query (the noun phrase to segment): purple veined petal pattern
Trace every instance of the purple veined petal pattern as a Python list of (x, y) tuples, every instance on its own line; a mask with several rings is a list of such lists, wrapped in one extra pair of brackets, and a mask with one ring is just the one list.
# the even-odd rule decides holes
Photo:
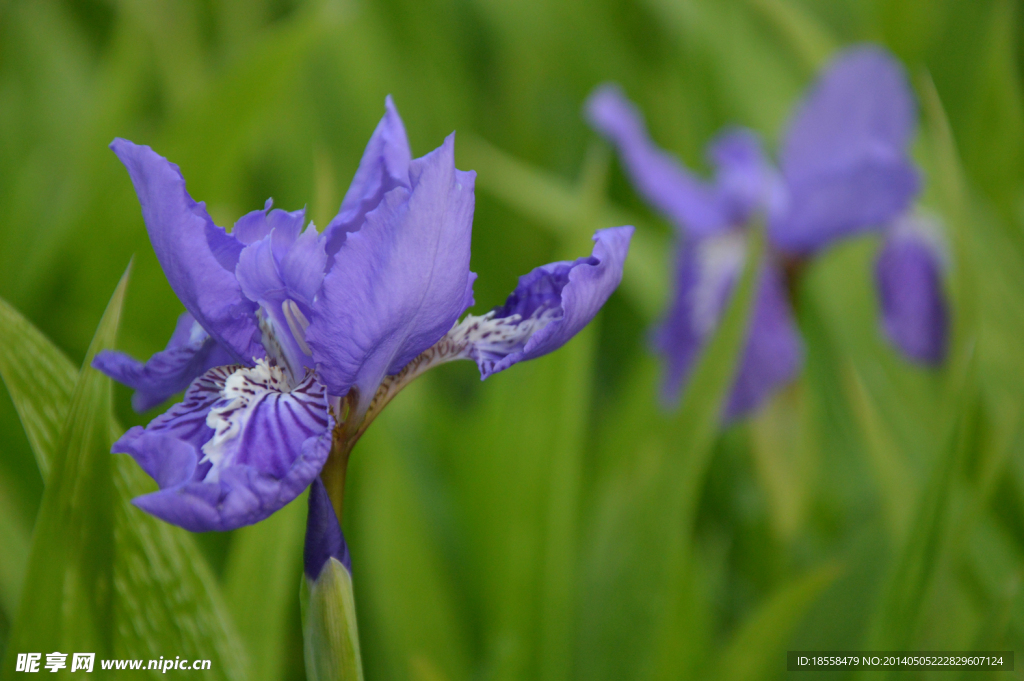
[(160, 490), (133, 500), (138, 507), (166, 521), (192, 531), (227, 530), (260, 521), (292, 500), (317, 476), (330, 451), (333, 422), (325, 389), (311, 373), (290, 392), (283, 371), (260, 360), (255, 367), (230, 366), (214, 368), (195, 381), (186, 393), (186, 399), (145, 428), (133, 427), (115, 445), (112, 451), (128, 453), (162, 486)]
[(150, 148), (118, 138), (110, 146), (128, 170), (140, 202), (145, 223), (156, 255), (172, 288), (189, 312), (217, 342), (230, 352), (237, 362), (247, 363), (263, 355), (255, 315), (256, 305), (244, 297), (234, 275), (234, 269), (243, 245), (212, 222), (202, 203), (196, 203), (186, 191), (185, 182), (178, 167), (157, 154)]
[(378, 124), (367, 145), (354, 178), (343, 200), (338, 213), (324, 230), (323, 237), (330, 264), (346, 239), (348, 233), (359, 229), (365, 220), (366, 214), (378, 206), (386, 193), (399, 186), (409, 187), (409, 169), (412, 157), (404, 126), (390, 95), (385, 99), (385, 114)]
[[(145, 427), (135, 426), (128, 430), (112, 447), (112, 453), (128, 453), (162, 488), (177, 485), (191, 478), (199, 462), (199, 450), (213, 435), (213, 430), (206, 423), (209, 410), (220, 398), (225, 382), (242, 365), (227, 365), (214, 368), (193, 381), (186, 392), (183, 401), (175, 405), (152, 421)], [(168, 460), (161, 447), (147, 446), (147, 443), (166, 443), (172, 441), (182, 443), (191, 448), (193, 456), (192, 461), (184, 460), (179, 456)], [(200, 470), (200, 477), (206, 473)]]
[(143, 412), (158, 405), (174, 394), (185, 390), (192, 381), (213, 367), (233, 363), (231, 355), (214, 341), (187, 311), (179, 317), (175, 330), (165, 349), (156, 353), (144, 364), (123, 353), (109, 350), (100, 351), (94, 359), (92, 366), (117, 381), (132, 388), (136, 391), (132, 398), (132, 406), (138, 412)]
[(788, 211), (769, 222), (769, 234), (777, 245), (793, 253), (805, 253), (820, 249), (836, 239), (874, 227), (879, 229), (906, 209), (919, 189), (919, 179), (907, 152), (914, 126), (915, 110), (913, 96), (900, 63), (883, 49), (872, 46), (862, 46), (846, 50), (829, 64), (791, 119), (780, 156), (781, 171), (788, 189)]
[(521, 277), (518, 286), (503, 305), (480, 317), (469, 315), (445, 336), (458, 356), (476, 361), (482, 380), (521, 361), (537, 358), (558, 349), (585, 327), (595, 316), (619, 284), (634, 228), (629, 226), (598, 230), (593, 239), (595, 243), (592, 255), (569, 262), (557, 262), (542, 266)]
[(924, 217), (912, 215), (903, 217), (890, 230), (875, 263), (875, 279), (879, 297), (882, 319), (882, 327), (888, 339), (913, 361), (935, 367), (945, 359), (948, 345), (949, 313), (943, 287), (943, 246), (937, 243), (937, 227)]
[(356, 413), (364, 413), (384, 377), (401, 371), (405, 365), (444, 336), (472, 300), (469, 293), (473, 275), (469, 269), (475, 174), (454, 169), (454, 136), (449, 136), (441, 147), (410, 165), (411, 190), (401, 186), (389, 192), (379, 207), (369, 213), (362, 229), (349, 234), (324, 282), (320, 296), (314, 305), (307, 336), (320, 376), (332, 395), (345, 395), (353, 385), (360, 392)]
[[(676, 281), (673, 302), (654, 335), (653, 343), (666, 365), (662, 387), (662, 400), (667, 405), (677, 404), (683, 386), (701, 349), (718, 324), (725, 305), (742, 269), (746, 247), (745, 237), (738, 232), (682, 246), (676, 257)], [(728, 421), (754, 411), (771, 394), (795, 378), (802, 362), (802, 347), (779, 271), (772, 264), (766, 264), (760, 276), (748, 336), (723, 416)]]
[(593, 127), (610, 141), (619, 151), (626, 171), (639, 192), (672, 223), (693, 237), (707, 236), (728, 227), (730, 218), (727, 207), (722, 205), (714, 188), (696, 177), (675, 157), (659, 148), (650, 140), (640, 112), (625, 96), (618, 86), (607, 84), (598, 88), (588, 99), (585, 105), (586, 116)]

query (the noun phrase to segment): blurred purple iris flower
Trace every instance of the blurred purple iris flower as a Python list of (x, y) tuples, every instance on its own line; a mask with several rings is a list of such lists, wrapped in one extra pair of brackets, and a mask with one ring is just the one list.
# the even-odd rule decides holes
[(150, 239), (171, 286), (186, 308), (166, 349), (143, 364), (114, 350), (99, 353), (93, 366), (136, 390), (133, 407), (143, 411), (185, 388), (185, 399), (144, 427), (134, 427), (116, 442), (112, 451), (131, 454), (161, 489), (133, 500), (137, 507), (192, 531), (226, 530), (259, 521), (291, 501), (316, 478), (332, 450), (332, 433), (343, 424), (359, 434), (394, 394), (427, 368), (454, 359), (474, 359), (484, 377), (559, 348), (590, 321), (619, 283), (633, 227), (597, 231), (592, 255), (573, 262), (551, 263), (526, 274), (505, 304), (484, 315), (459, 318), (472, 303), (475, 274), (469, 271), (475, 173), (454, 168), (454, 134), (428, 155), (412, 160), (402, 120), (388, 97), (385, 114), (371, 138), (337, 216), (320, 233), (301, 211), (272, 210), (271, 202), (239, 219), (230, 233), (213, 223), (204, 206), (190, 198), (179, 168), (148, 148), (118, 138), (110, 146), (127, 168), (139, 198)]
[(725, 413), (727, 421), (750, 412), (798, 374), (802, 359), (802, 346), (791, 308), (789, 278), (806, 260), (841, 239), (872, 231), (884, 231), (886, 240), (875, 265), (884, 333), (911, 359), (931, 366), (942, 361), (946, 350), (947, 312), (942, 289), (941, 250), (930, 236), (936, 229), (910, 211), (920, 180), (908, 153), (915, 122), (914, 100), (902, 68), (890, 54), (874, 46), (858, 46), (842, 52), (825, 69), (792, 116), (782, 143), (777, 169), (769, 162), (755, 133), (738, 127), (724, 131), (711, 144), (707, 153), (716, 173), (712, 182), (701, 180), (650, 140), (639, 112), (614, 84), (600, 87), (588, 100), (585, 111), (592, 125), (618, 148), (626, 171), (641, 194), (679, 229), (674, 300), (654, 335), (654, 343), (667, 365), (662, 392), (667, 404), (676, 401), (694, 360), (718, 320), (743, 264), (747, 227), (758, 217), (766, 221), (768, 249), (757, 292), (748, 338)]

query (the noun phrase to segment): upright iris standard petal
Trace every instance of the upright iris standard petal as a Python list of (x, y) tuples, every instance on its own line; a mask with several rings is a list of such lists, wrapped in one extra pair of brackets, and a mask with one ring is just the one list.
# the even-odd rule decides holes
[(556, 350), (567, 342), (591, 321), (621, 281), (623, 267), (634, 228), (629, 226), (599, 230), (594, 237), (595, 245), (591, 256), (568, 262), (557, 262), (542, 266), (521, 277), (517, 287), (504, 304), (481, 317), (470, 315), (449, 333), (448, 338), (463, 356), (477, 361), (482, 380), (521, 361), (536, 358)]
[(897, 60), (879, 48), (868, 46), (848, 50), (830, 64), (790, 121), (780, 157), (781, 169), (788, 191), (786, 211), (770, 222), (770, 235), (776, 244), (795, 253), (817, 250), (834, 240), (873, 227), (880, 227), (906, 209), (918, 190), (918, 178), (907, 151), (913, 130), (915, 111), (911, 89)]
[(409, 169), (411, 161), (411, 153), (403, 123), (389, 94), (385, 101), (386, 111), (368, 143), (354, 178), (343, 200), (338, 214), (328, 225), (324, 232), (327, 253), (331, 261), (344, 242), (348, 233), (360, 229), (367, 213), (377, 207), (386, 193), (399, 186), (409, 187)]
[(117, 381), (134, 389), (132, 407), (140, 413), (156, 406), (174, 394), (185, 390), (193, 380), (214, 367), (232, 363), (231, 355), (221, 346), (217, 344), (194, 318), (187, 311), (179, 317), (175, 330), (165, 349), (155, 354), (144, 364), (120, 352), (108, 350), (101, 351), (93, 360), (93, 367)]
[[(677, 255), (675, 297), (665, 317), (655, 332), (653, 340), (666, 365), (661, 398), (667, 405), (675, 404), (697, 356), (718, 324), (725, 305), (742, 269), (745, 252), (745, 238), (740, 234), (733, 233), (683, 246)], [(760, 278), (747, 340), (724, 414), (728, 421), (755, 410), (765, 398), (795, 377), (802, 360), (801, 345), (779, 272), (773, 265), (766, 263)]]
[(728, 225), (729, 219), (727, 208), (721, 204), (713, 187), (695, 177), (673, 156), (660, 149), (650, 140), (640, 113), (616, 85), (603, 85), (592, 94), (585, 105), (586, 114), (591, 124), (619, 150), (626, 170), (640, 193), (672, 222), (692, 236), (701, 236), (713, 233)]
[(898, 222), (889, 233), (875, 264), (875, 277), (879, 295), (883, 328), (890, 341), (898, 347), (911, 359), (926, 365), (939, 365), (947, 355), (949, 315), (942, 282), (942, 261), (940, 248), (928, 232), (932, 227), (918, 217), (910, 216)]
[(335, 558), (351, 573), (351, 560), (347, 544), (333, 506), (321, 479), (316, 477), (309, 488), (307, 526), (304, 547), (304, 572), (309, 581), (316, 581), (321, 571), (330, 558)]
[(110, 146), (128, 170), (140, 201), (145, 222), (154, 250), (171, 286), (188, 311), (216, 341), (230, 352), (237, 362), (247, 363), (263, 355), (255, 315), (256, 305), (243, 296), (233, 272), (243, 245), (213, 223), (202, 203), (196, 203), (186, 191), (185, 182), (178, 167), (146, 147), (118, 138)]
[(324, 277), (327, 260), (324, 243), (311, 223), (300, 235), (297, 230), (275, 228), (261, 239), (249, 244), (241, 253), (236, 270), (236, 275), (246, 296), (259, 304), (259, 314), (262, 343), (270, 357), (286, 370), (291, 384), (297, 383), (308, 369), (314, 369), (311, 351), (305, 340), (313, 303)]
[(399, 187), (389, 191), (379, 207), (369, 213), (361, 230), (350, 233), (336, 256), (335, 264), (324, 280), (320, 296), (314, 304), (307, 336), (320, 377), (333, 395), (344, 395), (354, 386), (359, 392), (358, 412), (365, 411), (384, 376), (395, 373), (445, 335), (472, 300), (470, 285), (474, 276), (469, 269), (475, 174), (454, 169), (454, 136), (449, 136), (441, 147), (410, 165), (410, 189)]
[(162, 489), (133, 500), (138, 507), (166, 521), (192, 531), (229, 530), (261, 520), (291, 501), (317, 476), (330, 451), (333, 422), (325, 389), (310, 372), (300, 384), (290, 390), (282, 370), (261, 360), (252, 368), (236, 365), (216, 367), (194, 381), (186, 393), (185, 400), (143, 428), (137, 426), (129, 430), (113, 447), (113, 452), (129, 453)]

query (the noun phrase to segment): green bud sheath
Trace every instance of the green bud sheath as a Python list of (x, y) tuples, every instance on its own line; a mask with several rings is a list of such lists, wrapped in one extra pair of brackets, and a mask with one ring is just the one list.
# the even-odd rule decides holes
[(304, 577), (300, 594), (304, 643), (304, 655), (308, 681), (363, 681), (363, 675), (351, 575), (342, 563), (332, 557), (324, 565), (317, 579), (313, 581)]

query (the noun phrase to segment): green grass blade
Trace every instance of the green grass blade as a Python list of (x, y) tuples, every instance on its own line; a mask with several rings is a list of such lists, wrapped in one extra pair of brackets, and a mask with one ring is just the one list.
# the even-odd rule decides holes
[(681, 481), (674, 494), (674, 501), (683, 527), (690, 527), (698, 499), (698, 493), (712, 453), (712, 446), (721, 426), (721, 415), (732, 385), (741, 353), (748, 335), (748, 323), (757, 289), (756, 283), (761, 270), (764, 233), (762, 229), (754, 229), (747, 247), (746, 264), (735, 291), (712, 338), (702, 351), (686, 385), (679, 411), (666, 431), (666, 447), (681, 454), (675, 459), (680, 467)]
[(190, 533), (146, 514), (130, 503), (131, 498), (153, 490), (153, 483), (129, 456), (112, 456), (116, 501), (114, 509), (116, 554), (113, 570), (115, 593), (113, 608), (113, 654), (120, 658), (149, 659), (179, 655), (183, 658), (212, 660), (208, 678), (235, 681), (248, 681), (247, 656), (220, 593), (220, 587)]
[(28, 558), (31, 539), (31, 526), (11, 501), (11, 495), (7, 488), (8, 482), (0, 478), (0, 546), (4, 547), (0, 554), (0, 612), (13, 616), (17, 611)]
[[(449, 679), (468, 679), (470, 666), (469, 635), (455, 593), (455, 586), (447, 570), (435, 530), (428, 521), (431, 516), (416, 479), (410, 437), (396, 437), (415, 417), (410, 410), (422, 411), (422, 384), (414, 383), (391, 405), (361, 440), (351, 466), (355, 488), (345, 501), (360, 511), (351, 515), (355, 524), (351, 536), (357, 614), (361, 623), (380, 626), (382, 651), (376, 664), (386, 667), (375, 674), (372, 665), (367, 665), (366, 675), (403, 679), (418, 668), (435, 669)], [(361, 624), (361, 639), (367, 628)]]
[(903, 649), (912, 643), (928, 590), (936, 571), (939, 556), (951, 525), (950, 498), (958, 469), (969, 446), (966, 435), (977, 397), (977, 356), (976, 349), (977, 315), (976, 286), (968, 242), (970, 226), (969, 201), (963, 173), (947, 118), (930, 79), (922, 78), (923, 105), (928, 125), (928, 140), (944, 205), (944, 213), (953, 228), (955, 266), (953, 343), (947, 366), (938, 423), (942, 425), (935, 442), (931, 471), (920, 493), (906, 540), (898, 553), (869, 635), (870, 647), (876, 649)]
[[(11, 397), (44, 481), (48, 473), (77, 377), (77, 370), (68, 358), (22, 315), (5, 301), (0, 300), (0, 375)], [(10, 502), (11, 496), (0, 490), (0, 546), (5, 547), (0, 556), (0, 607), (13, 618), (18, 608), (31, 542), (31, 525), (23, 519)]]
[[(113, 495), (110, 465), (112, 390), (110, 380), (89, 366), (97, 351), (114, 345), (127, 282), (127, 271), (113, 294), (91, 344), (73, 393), (67, 415), (55, 452), (34, 533), (20, 611), (11, 634), (9, 651), (95, 651), (100, 658), (112, 652), (111, 601), (113, 586)], [(10, 658), (3, 671), (9, 675), (15, 666)]]
[[(575, 620), (580, 506), (583, 493), (584, 451), (592, 399), (594, 365), (598, 335), (598, 322), (592, 322), (559, 352), (557, 384), (559, 389), (551, 403), (561, 418), (556, 421), (551, 456), (546, 521), (546, 539), (540, 598), (541, 605), (539, 638), (540, 676), (541, 681), (559, 681), (571, 677), (573, 644), (575, 639)], [(604, 203), (610, 158), (608, 148), (602, 144), (591, 145), (578, 181), (577, 193), (592, 213), (599, 213)], [(559, 260), (577, 257), (575, 241), (586, 242), (590, 237), (591, 220), (581, 220), (563, 241)]]
[[(245, 655), (219, 595), (219, 587), (190, 534), (143, 513), (129, 503), (131, 498), (153, 490), (152, 481), (126, 456), (110, 457), (108, 444), (122, 432), (107, 410), (106, 441), (102, 449), (102, 461), (110, 461), (112, 480), (114, 554), (112, 564), (113, 609), (113, 653), (123, 657), (155, 659), (168, 653), (212, 660), (212, 678), (245, 680)], [(36, 430), (32, 440), (40, 467), (53, 460), (56, 448), (48, 450), (45, 443), (58, 443), (61, 436), (60, 425), (68, 411), (79, 375), (66, 357), (38, 330), (1, 300), (0, 313), (4, 319), (0, 333), (0, 362), (5, 362), (4, 378), (12, 399), (27, 426)], [(5, 597), (9, 599), (7, 582), (26, 574), (27, 540), (22, 561), (17, 561), (17, 543), (5, 544), (0, 572)], [(44, 390), (26, 380), (32, 376), (24, 367), (37, 368), (53, 388)], [(43, 589), (59, 596), (60, 589), (48, 584)], [(8, 649), (16, 652), (14, 640)], [(20, 593), (20, 580), (14, 595)]]
[(918, 491), (916, 483), (908, 465), (906, 453), (898, 447), (867, 387), (852, 363), (844, 374), (844, 386), (849, 404), (861, 430), (870, 463), (880, 494), (891, 539), (898, 545), (906, 538), (913, 511), (913, 502)]
[(78, 375), (72, 362), (34, 326), (4, 300), (0, 299), (0, 371), (0, 375), (10, 394), (33, 451), (43, 479), (47, 478), (50, 466), (61, 433), (61, 429)]
[(809, 75), (815, 73), (838, 46), (837, 40), (828, 29), (798, 3), (787, 0), (748, 0), (752, 7), (772, 25)]

